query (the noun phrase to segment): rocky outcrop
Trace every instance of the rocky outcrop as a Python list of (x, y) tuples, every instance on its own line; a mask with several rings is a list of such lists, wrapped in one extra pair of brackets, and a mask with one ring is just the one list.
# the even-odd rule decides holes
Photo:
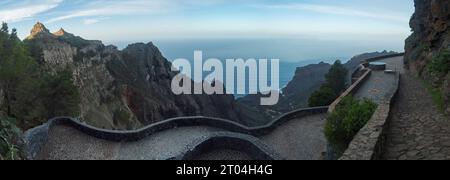
[[(405, 58), (406, 67), (413, 73), (430, 83), (436, 88), (441, 91), (443, 97), (446, 104), (446, 109), (447, 113), (450, 113), (450, 76), (448, 72), (435, 72), (430, 66), (440, 54), (446, 51), (450, 51), (450, 2), (446, 0), (415, 0), (415, 6), (416, 10), (410, 22), (413, 33), (406, 41), (405, 50), (406, 55)], [(444, 56), (442, 61), (437, 61), (437, 66), (448, 66), (450, 61), (448, 56)]]
[(93, 126), (109, 129), (135, 129), (151, 123), (174, 117), (200, 115), (230, 119), (236, 121), (241, 121), (234, 108), (234, 97), (226, 95), (216, 95), (212, 96), (202, 95), (187, 95), (175, 96), (172, 92), (170, 86), (172, 78), (175, 74), (171, 69), (171, 63), (164, 58), (158, 48), (151, 43), (146, 44), (140, 43), (130, 45), (122, 51), (113, 46), (105, 46), (99, 41), (85, 40), (62, 29), (52, 34), (43, 24), (37, 23), (26, 40), (36, 46), (42, 52), (41, 63), (48, 71), (54, 72), (69, 68), (73, 70), (74, 83), (79, 89), (81, 97), (81, 110), (80, 119)]

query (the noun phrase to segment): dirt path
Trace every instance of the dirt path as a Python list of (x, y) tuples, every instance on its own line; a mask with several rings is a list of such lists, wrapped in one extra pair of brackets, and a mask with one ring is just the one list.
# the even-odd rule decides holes
[(439, 112), (432, 100), (431, 96), (419, 80), (407, 74), (403, 74), (401, 78), (399, 95), (393, 109), (393, 114), (390, 123), (390, 127), (387, 136), (387, 142), (383, 158), (385, 159), (394, 160), (398, 159), (403, 160), (418, 160), (422, 159), (431, 160), (439, 160), (450, 159), (450, 120)]

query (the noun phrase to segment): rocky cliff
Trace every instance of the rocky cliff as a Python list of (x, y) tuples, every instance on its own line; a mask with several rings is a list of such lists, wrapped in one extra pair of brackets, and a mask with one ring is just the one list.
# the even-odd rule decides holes
[(405, 59), (406, 67), (414, 74), (415, 74), (431, 84), (436, 91), (434, 96), (444, 111), (450, 114), (450, 27), (450, 1), (446, 0), (415, 0), (415, 12), (410, 22), (413, 33), (406, 41), (405, 50)]
[(86, 40), (67, 32), (63, 29), (52, 34), (42, 23), (37, 23), (32, 30), (30, 36), (25, 40), (29, 43), (38, 48), (41, 65), (51, 72), (55, 72), (68, 68), (72, 69), (76, 85), (79, 89), (81, 97), (81, 111), (80, 118), (87, 123), (101, 128), (114, 129), (135, 129), (147, 124), (174, 117), (200, 115), (224, 118), (240, 122), (240, 118), (234, 107), (234, 97), (227, 95), (216, 95), (212, 96), (200, 95), (185, 95), (177, 96), (172, 93), (170, 86), (172, 78), (175, 74), (171, 69), (171, 64), (152, 43), (145, 44), (141, 43), (130, 45), (122, 51), (113, 46), (105, 46), (99, 41)]

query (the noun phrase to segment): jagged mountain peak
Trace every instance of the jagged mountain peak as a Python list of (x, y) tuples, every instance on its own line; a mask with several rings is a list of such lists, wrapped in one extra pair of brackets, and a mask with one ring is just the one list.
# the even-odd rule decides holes
[(26, 39), (32, 39), (42, 34), (47, 35), (51, 34), (49, 30), (47, 29), (43, 23), (39, 22), (37, 22), (33, 27), (31, 31), (30, 32), (30, 36)]
[(61, 27), (58, 31), (53, 33), (54, 35), (59, 36), (63, 36), (67, 34), (70, 34), (68, 33), (62, 28)]
[(34, 26), (32, 30), (31, 29), (31, 34), (36, 33), (45, 32), (49, 32), (49, 31), (45, 26), (43, 23), (39, 22), (37, 22)]
[(52, 39), (72, 45), (74, 47), (80, 48), (85, 47), (91, 45), (99, 46), (103, 46), (102, 42), (101, 41), (91, 40), (87, 40), (81, 37), (68, 32), (63, 28), (61, 27), (58, 31), (51, 33), (50, 32), (43, 24), (38, 22), (33, 29), (31, 35), (26, 39), (30, 40), (34, 39), (47, 40)]

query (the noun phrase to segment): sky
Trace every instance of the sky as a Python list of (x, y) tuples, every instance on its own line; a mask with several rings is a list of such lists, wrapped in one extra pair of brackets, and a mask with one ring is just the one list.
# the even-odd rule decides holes
[[(409, 20), (414, 10), (414, 0), (269, 0), (0, 0), (0, 21), (6, 22), (12, 27), (17, 28), (20, 37), (24, 39), (37, 21), (44, 23), (52, 31), (56, 31), (62, 27), (67, 31), (88, 39), (102, 40), (105, 44), (114, 44), (120, 47), (129, 42), (141, 42), (170, 40), (197, 39), (285, 39), (309, 42), (329, 41), (337, 42), (341, 45), (349, 44), (348, 49), (354, 49), (361, 46), (377, 48), (384, 47), (389, 50), (403, 50), (404, 40), (410, 35)], [(359, 51), (371, 49), (366, 48)]]

